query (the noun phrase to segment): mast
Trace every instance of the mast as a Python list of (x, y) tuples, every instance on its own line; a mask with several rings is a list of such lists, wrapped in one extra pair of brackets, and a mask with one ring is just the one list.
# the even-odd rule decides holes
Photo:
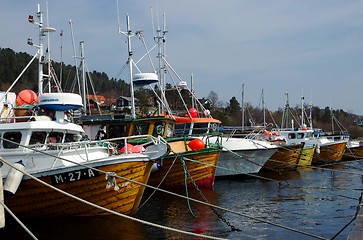
[(241, 100), (242, 116), (242, 131), (244, 131), (245, 123), (245, 114), (244, 99), (244, 84), (242, 84)]
[(127, 28), (127, 32), (122, 34), (124, 34), (127, 36), (128, 54), (129, 73), (130, 75), (130, 83), (131, 101), (131, 112), (132, 118), (136, 118), (135, 105), (134, 93), (133, 78), (133, 63), (132, 54), (133, 56), (131, 45), (131, 37), (135, 34), (131, 31), (129, 17), (130, 16), (126, 15)]
[(38, 4), (38, 7), (37, 16), (39, 20), (38, 27), (39, 25), (39, 44), (38, 48), (39, 53), (38, 72), (38, 79), (39, 83), (38, 88), (38, 93), (40, 96), (43, 92), (43, 80), (44, 82), (43, 73), (43, 62), (42, 60), (44, 56), (43, 49), (43, 34), (42, 30), (43, 22), (43, 18), (42, 13), (40, 9), (40, 4)]
[(85, 65), (84, 48), (84, 41), (81, 41), (80, 43), (81, 51), (81, 55), (82, 73), (82, 95), (83, 103), (85, 110), (84, 114), (87, 115), (87, 106), (86, 89), (86, 76)]
[(288, 115), (289, 107), (288, 92), (285, 92), (286, 98), (285, 102), (285, 106), (282, 118), (281, 128), (287, 128), (288, 126), (288, 122), (289, 118)]
[(264, 89), (262, 89), (262, 94), (261, 92), (262, 97), (261, 95), (262, 101), (263, 115), (263, 126), (265, 129), (266, 125), (266, 119), (265, 108), (264, 93)]
[[(31, 38), (28, 39), (28, 44), (37, 48), (38, 48), (37, 54), (39, 59), (38, 64), (38, 93), (40, 96), (43, 92), (43, 88), (44, 78), (45, 76), (43, 70), (43, 64), (45, 63), (45, 59), (43, 47), (43, 38), (47, 32), (48, 36), (48, 45), (49, 43), (49, 32), (53, 32), (56, 30), (55, 29), (48, 26), (47, 27), (43, 27), (43, 12), (41, 12), (40, 8), (40, 4), (38, 4), (37, 7), (37, 17), (39, 22), (35, 22), (33, 16), (29, 14), (28, 20), (30, 23), (38, 25), (39, 29), (39, 45), (34, 45)], [(48, 67), (48, 76), (50, 80), (50, 50), (48, 49), (49, 66)]]
[(301, 100), (301, 127), (305, 126), (304, 125), (304, 98), (302, 95)]

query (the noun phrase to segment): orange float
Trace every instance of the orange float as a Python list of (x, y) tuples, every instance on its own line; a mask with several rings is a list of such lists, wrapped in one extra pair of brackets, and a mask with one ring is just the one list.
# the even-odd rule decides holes
[(198, 113), (198, 111), (194, 108), (190, 108), (189, 111), (191, 117), (193, 118), (197, 117)]
[(22, 90), (18, 95), (16, 99), (16, 102), (17, 106), (27, 105), (38, 104), (38, 97), (36, 93), (34, 91), (30, 90)]
[(189, 142), (188, 145), (192, 150), (198, 151), (204, 148), (205, 148), (205, 144), (203, 140), (196, 138), (198, 139), (195, 139)]

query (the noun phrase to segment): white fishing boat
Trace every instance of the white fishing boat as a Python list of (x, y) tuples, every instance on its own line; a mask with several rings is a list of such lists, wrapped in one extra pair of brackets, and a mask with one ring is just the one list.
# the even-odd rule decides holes
[[(28, 21), (39, 26), (39, 44), (36, 56), (39, 60), (39, 94), (34, 94), (28, 90), (24, 96), (28, 95), (32, 97), (32, 102), (27, 102), (18, 95), (14, 103), (14, 94), (9, 89), (0, 95), (0, 109), (2, 113), (0, 121), (0, 159), (4, 164), (1, 169), (6, 194), (5, 203), (16, 215), (28, 217), (32, 217), (104, 214), (104, 211), (81, 202), (49, 187), (37, 181), (36, 178), (60, 190), (107, 209), (126, 214), (133, 214), (137, 209), (154, 163), (152, 160), (168, 154), (166, 143), (160, 138), (151, 138), (147, 145), (140, 146), (139, 151), (125, 151), (121, 154), (111, 141), (98, 141), (82, 140), (84, 132), (81, 126), (72, 122), (73, 111), (83, 107), (82, 100), (79, 94), (56, 92), (43, 92), (43, 82), (50, 79), (50, 73), (44, 75), (43, 70), (44, 59), (42, 39), (48, 32), (48, 28), (43, 27), (42, 13), (38, 4), (37, 15), (39, 22), (35, 22), (31, 15)], [(127, 147), (127, 142), (131, 137), (118, 138)], [(27, 104), (18, 107), (17, 103), (25, 103)]]

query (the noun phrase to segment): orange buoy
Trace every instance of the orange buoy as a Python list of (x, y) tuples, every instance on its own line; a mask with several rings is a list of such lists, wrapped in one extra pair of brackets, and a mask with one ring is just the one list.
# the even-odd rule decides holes
[(198, 151), (204, 148), (205, 148), (205, 144), (203, 140), (197, 138), (193, 140), (188, 143), (188, 146), (193, 150)]
[(194, 108), (190, 108), (189, 111), (190, 114), (192, 118), (193, 118), (197, 117), (198, 113), (198, 111)]
[(22, 90), (18, 95), (16, 99), (16, 102), (17, 106), (28, 105), (37, 104), (38, 102), (38, 97), (36, 93), (34, 91), (30, 90)]
[(122, 147), (119, 151), (121, 153), (125, 153), (127, 150), (127, 153), (132, 153), (132, 150), (134, 146), (130, 144), (125, 145), (127, 146)]
[(272, 136), (271, 132), (267, 130), (264, 131), (264, 136), (268, 137)]

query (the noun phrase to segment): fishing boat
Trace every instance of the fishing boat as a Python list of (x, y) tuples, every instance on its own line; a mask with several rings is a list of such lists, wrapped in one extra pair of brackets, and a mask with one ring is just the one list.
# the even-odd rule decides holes
[[(154, 163), (153, 159), (159, 158), (168, 153), (167, 144), (161, 139), (152, 138), (147, 144), (142, 146), (142, 151), (120, 153), (111, 141), (92, 141), (83, 139), (84, 131), (81, 126), (73, 122), (73, 111), (83, 108), (81, 96), (73, 93), (53, 92), (43, 92), (43, 83), (51, 78), (50, 71), (47, 75), (43, 73), (43, 65), (46, 59), (43, 53), (43, 37), (48, 33), (50, 28), (43, 27), (42, 12), (38, 4), (37, 15), (39, 22), (35, 22), (33, 17), (29, 15), (29, 22), (34, 23), (39, 27), (39, 42), (37, 53), (32, 60), (38, 57), (39, 61), (38, 95), (30, 90), (21, 91), (18, 96), (8, 90), (1, 94), (0, 106), (2, 114), (0, 122), (0, 155), (2, 164), (1, 171), (3, 178), (5, 195), (5, 203), (17, 216), (32, 217), (46, 217), (101, 214), (107, 213), (102, 208), (125, 214), (133, 214), (138, 207)], [(131, 137), (118, 139), (126, 145)], [(77, 197), (90, 204), (84, 203), (67, 195)], [(98, 207), (91, 206), (92, 203)]]
[(264, 171), (265, 170), (296, 170), (297, 168), (301, 153), (303, 148), (304, 148), (304, 144), (303, 143), (299, 144), (294, 144), (286, 145), (288, 144), (280, 145), (278, 149), (267, 161), (263, 166)]
[[(92, 139), (100, 135), (96, 133), (101, 130), (105, 138), (115, 138), (123, 136), (133, 136), (141, 134), (149, 134), (156, 137), (162, 137), (168, 144), (170, 153), (156, 160), (157, 166), (151, 174), (148, 184), (156, 186), (160, 186), (171, 190), (180, 188), (191, 187), (194, 183), (196, 187), (213, 188), (215, 176), (215, 170), (219, 157), (220, 147), (212, 144), (204, 144), (204, 142), (202, 147), (196, 138), (190, 137), (175, 137), (174, 133), (175, 123), (175, 119), (170, 112), (163, 113), (154, 110), (152, 114), (137, 114), (134, 93), (134, 88), (138, 88), (148, 86), (159, 81), (159, 76), (151, 72), (141, 72), (139, 68), (135, 68), (140, 72), (133, 73), (135, 64), (133, 57), (131, 46), (131, 37), (135, 35), (130, 27), (129, 16), (126, 16), (127, 26), (127, 31), (121, 33), (125, 34), (127, 38), (128, 48), (128, 56), (129, 74), (131, 90), (130, 96), (131, 106), (130, 105), (131, 114), (121, 113), (123, 114), (94, 115), (82, 116), (79, 121), (82, 126)], [(144, 139), (133, 140), (136, 144), (145, 143)], [(143, 41), (143, 36), (139, 34), (139, 39)], [(161, 104), (168, 104), (160, 100)]]
[(301, 98), (302, 102), (301, 125), (297, 129), (294, 125), (294, 121), (291, 122), (291, 127), (286, 127), (288, 123), (289, 107), (288, 97), (288, 93), (286, 93), (286, 101), (281, 128), (272, 129), (278, 134), (272, 134), (275, 138), (282, 139), (288, 144), (298, 144), (303, 143), (307, 146), (315, 147), (315, 152), (312, 160), (312, 164), (321, 164), (332, 163), (341, 161), (347, 142), (344, 140), (335, 140), (329, 139), (325, 136), (323, 131), (315, 129), (312, 126), (311, 115), (309, 118), (309, 126), (306, 125), (304, 121), (305, 115), (303, 97)]
[(176, 128), (175, 132), (176, 136), (197, 136), (206, 142), (211, 143), (218, 144), (222, 146), (216, 173), (216, 176), (220, 177), (244, 174), (251, 174), (258, 173), (262, 167), (273, 154), (277, 151), (279, 147), (266, 141), (248, 138), (238, 138), (231, 136), (225, 136), (219, 132), (220, 125), (220, 121), (211, 117), (210, 115), (202, 115), (209, 112), (205, 110), (200, 112), (197, 112), (193, 109), (189, 109), (189, 114), (186, 116), (174, 116), (176, 120)]
[(358, 140), (351, 140), (347, 142), (346, 148), (342, 158), (343, 161), (355, 160), (362, 159), (363, 157), (363, 142)]

